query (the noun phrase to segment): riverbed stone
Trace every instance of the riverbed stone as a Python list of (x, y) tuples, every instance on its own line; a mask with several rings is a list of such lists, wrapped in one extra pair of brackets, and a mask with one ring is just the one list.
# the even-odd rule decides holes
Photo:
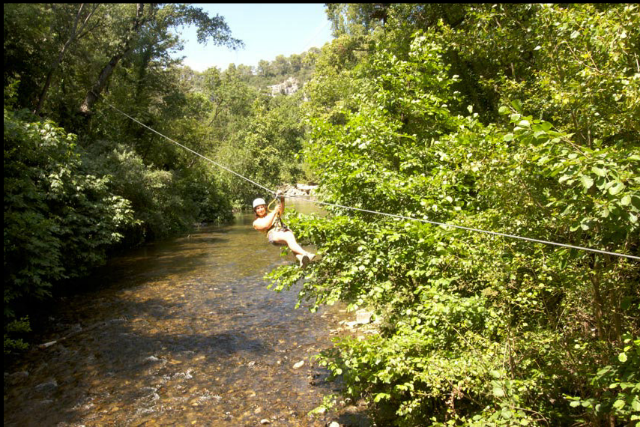
[(364, 310), (358, 310), (356, 313), (356, 322), (359, 324), (366, 324), (370, 323), (372, 315), (372, 313), (368, 311)]
[(56, 379), (50, 379), (50, 380), (40, 384), (35, 387), (36, 391), (43, 393), (48, 393), (52, 392), (56, 389), (58, 388), (58, 383), (54, 380)]
[(20, 372), (15, 372), (11, 374), (9, 374), (5, 372), (4, 374), (4, 378), (5, 384), (12, 385), (13, 385), (21, 383), (29, 377), (29, 372), (25, 371), (18, 371)]
[(144, 359), (143, 358), (143, 362), (150, 363), (159, 362), (163, 360), (153, 355), (152, 355), (148, 357)]

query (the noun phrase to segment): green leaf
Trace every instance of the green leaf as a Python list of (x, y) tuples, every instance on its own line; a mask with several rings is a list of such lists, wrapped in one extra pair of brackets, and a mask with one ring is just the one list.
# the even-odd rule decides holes
[(518, 113), (522, 113), (522, 102), (519, 100), (515, 100), (511, 102), (511, 104)]
[(582, 185), (587, 189), (591, 188), (593, 186), (594, 182), (589, 176), (583, 175), (580, 178)]
[(378, 402), (381, 400), (386, 400), (390, 399), (391, 395), (387, 393), (377, 393), (374, 399), (374, 402)]
[(618, 359), (619, 361), (624, 363), (625, 362), (627, 361), (627, 356), (625, 352), (619, 354)]
[(623, 400), (617, 400), (613, 405), (614, 408), (619, 409), (623, 408), (625, 405), (625, 401)]
[(631, 202), (631, 198), (629, 195), (625, 195), (620, 201), (620, 204), (623, 206), (628, 206)]
[(609, 188), (609, 192), (611, 195), (615, 195), (621, 192), (625, 187), (625, 186), (622, 182), (616, 181), (616, 182), (613, 186)]

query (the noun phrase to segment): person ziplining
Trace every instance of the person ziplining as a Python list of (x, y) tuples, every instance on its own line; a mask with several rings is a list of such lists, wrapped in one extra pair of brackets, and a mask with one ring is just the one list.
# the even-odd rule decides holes
[(286, 245), (295, 255), (301, 267), (306, 267), (313, 259), (316, 255), (304, 250), (297, 242), (293, 233), (282, 221), (281, 217), (284, 213), (285, 201), (284, 195), (277, 193), (276, 198), (278, 205), (273, 211), (269, 212), (265, 200), (261, 198), (256, 198), (253, 202), (253, 209), (256, 217), (253, 223), (254, 229), (266, 233), (270, 243), (276, 246), (282, 246)]

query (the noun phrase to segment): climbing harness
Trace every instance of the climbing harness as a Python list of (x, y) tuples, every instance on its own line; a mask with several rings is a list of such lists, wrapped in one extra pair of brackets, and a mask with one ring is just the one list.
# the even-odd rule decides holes
[[(310, 201), (316, 204), (363, 212), (385, 216), (398, 219), (408, 220), (448, 227), (498, 236), (561, 247), (586, 251), (631, 259), (640, 260), (640, 257), (626, 254), (613, 252), (590, 248), (536, 239), (510, 234), (491, 231), (423, 219), (358, 208), (323, 202), (295, 195), (288, 198), (297, 198)], [(216, 162), (179, 143), (144, 124), (122, 111), (103, 99), (106, 105), (135, 122), (162, 137), (192, 153), (229, 172), (263, 189), (269, 193), (276, 195), (276, 192), (253, 181), (232, 170), (227, 167)], [(279, 214), (278, 219), (282, 224)], [(271, 202), (269, 206), (278, 199)]]

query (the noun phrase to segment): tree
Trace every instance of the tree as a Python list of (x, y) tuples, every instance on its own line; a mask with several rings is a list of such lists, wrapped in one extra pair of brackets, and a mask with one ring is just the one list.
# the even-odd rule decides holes
[(258, 66), (257, 71), (260, 76), (265, 77), (270, 77), (274, 75), (274, 74), (271, 63), (268, 61), (264, 60), (260, 60), (258, 64)]
[(271, 65), (276, 75), (283, 76), (290, 73), (290, 65), (288, 60), (282, 55), (278, 55), (272, 63)]
[[(107, 248), (122, 239), (121, 231), (134, 223), (129, 201), (111, 193), (109, 178), (89, 174), (81, 162), (80, 153), (75, 143), (75, 135), (67, 133), (50, 122), (42, 123), (27, 115), (8, 112), (5, 108), (4, 119), (4, 226), (4, 327), (28, 313), (29, 302), (42, 300), (51, 295), (52, 285), (62, 280), (85, 275), (90, 269), (105, 262)], [(13, 346), (5, 328), (5, 352)]]
[(93, 105), (97, 100), (106, 85), (108, 80), (121, 58), (133, 48), (133, 43), (134, 39), (144, 22), (143, 12), (144, 10), (144, 3), (136, 3), (136, 13), (130, 28), (125, 37), (118, 45), (115, 52), (109, 61), (102, 69), (96, 81), (88, 92), (80, 108), (80, 113), (85, 115), (89, 114)]
[[(234, 48), (242, 43), (232, 38), (222, 16), (210, 17), (199, 8), (187, 5), (125, 4), (78, 5), (8, 4), (5, 9), (5, 265), (5, 341), (10, 348), (19, 349), (23, 345), (6, 334), (27, 330), (29, 325), (21, 318), (30, 314), (30, 301), (44, 299), (69, 279), (87, 274), (92, 267), (104, 261), (107, 251), (186, 231), (198, 221), (218, 222), (230, 219), (231, 207), (217, 174), (191, 154), (173, 145), (112, 109), (95, 102), (98, 94), (143, 123), (201, 152), (213, 149), (206, 120), (214, 109), (213, 101), (195, 90), (204, 80), (199, 74), (184, 68), (170, 54), (181, 47), (179, 38), (170, 31), (178, 25), (196, 24), (200, 42), (211, 41)], [(87, 112), (99, 112), (86, 122), (77, 112), (81, 99)], [(243, 115), (250, 106), (239, 102), (234, 107)], [(42, 118), (25, 114), (24, 109), (38, 110)]]
[(367, 34), (373, 31), (380, 26), (384, 26), (388, 18), (388, 10), (391, 5), (387, 3), (367, 3), (349, 4), (331, 3), (326, 5), (327, 7), (326, 13), (332, 24), (333, 36), (337, 38), (342, 35), (359, 36)]
[[(639, 256), (640, 172), (634, 126), (627, 121), (635, 111), (636, 71), (632, 66), (637, 20), (634, 6), (552, 5), (391, 5), (384, 28), (350, 37), (348, 31), (321, 51), (313, 81), (307, 86), (310, 132), (304, 153), (318, 177), (323, 201), (380, 212)], [(367, 399), (380, 425), (572, 424), (613, 425), (636, 421), (638, 404), (637, 374), (630, 374), (640, 361), (637, 338), (640, 333), (638, 313), (640, 269), (633, 259), (545, 245), (330, 207), (330, 217), (288, 216), (287, 221), (301, 239), (317, 246), (323, 260), (304, 271), (284, 265), (266, 275), (278, 291), (303, 282), (298, 301), (310, 301), (313, 308), (343, 300), (351, 310), (366, 306), (381, 322), (378, 333), (362, 339), (344, 339), (319, 359), (344, 380), (348, 397)], [(570, 114), (558, 118), (544, 107), (565, 101), (591, 126), (591, 141), (573, 133), (583, 126), (574, 124)], [(486, 89), (494, 94), (485, 105), (472, 102)], [(432, 25), (424, 33), (401, 15)], [(598, 68), (600, 89), (596, 91), (591, 66)], [(368, 46), (358, 57), (349, 46)], [(595, 63), (584, 69), (590, 57)]]
[[(88, 114), (105, 87), (108, 80), (116, 66), (123, 56), (132, 50), (140, 32), (146, 24), (153, 25), (158, 23), (158, 7), (152, 4), (145, 16), (143, 3), (138, 3), (130, 26), (118, 44), (108, 63), (103, 67), (96, 81), (88, 92), (80, 108), (81, 114)], [(159, 15), (164, 19), (164, 25), (174, 26), (188, 24), (194, 24), (198, 26), (198, 42), (205, 43), (210, 38), (217, 44), (226, 45), (233, 48), (243, 45), (240, 41), (229, 37), (229, 29), (222, 17), (218, 16), (211, 18), (199, 8), (183, 5), (169, 5), (164, 7), (170, 9), (171, 13)]]
[[(48, 90), (51, 84), (54, 73), (56, 72), (65, 55), (70, 47), (76, 40), (81, 38), (91, 31), (89, 24), (91, 18), (99, 6), (99, 4), (90, 5), (82, 3), (78, 7), (66, 40), (62, 46), (58, 55), (50, 67), (46, 77), (45, 82), (38, 98), (37, 104), (34, 113), (39, 114), (46, 98)], [(56, 12), (60, 9), (66, 9), (70, 6), (75, 9), (75, 5), (52, 5), (53, 11)], [(64, 30), (57, 29), (57, 37), (63, 38), (61, 34)]]

